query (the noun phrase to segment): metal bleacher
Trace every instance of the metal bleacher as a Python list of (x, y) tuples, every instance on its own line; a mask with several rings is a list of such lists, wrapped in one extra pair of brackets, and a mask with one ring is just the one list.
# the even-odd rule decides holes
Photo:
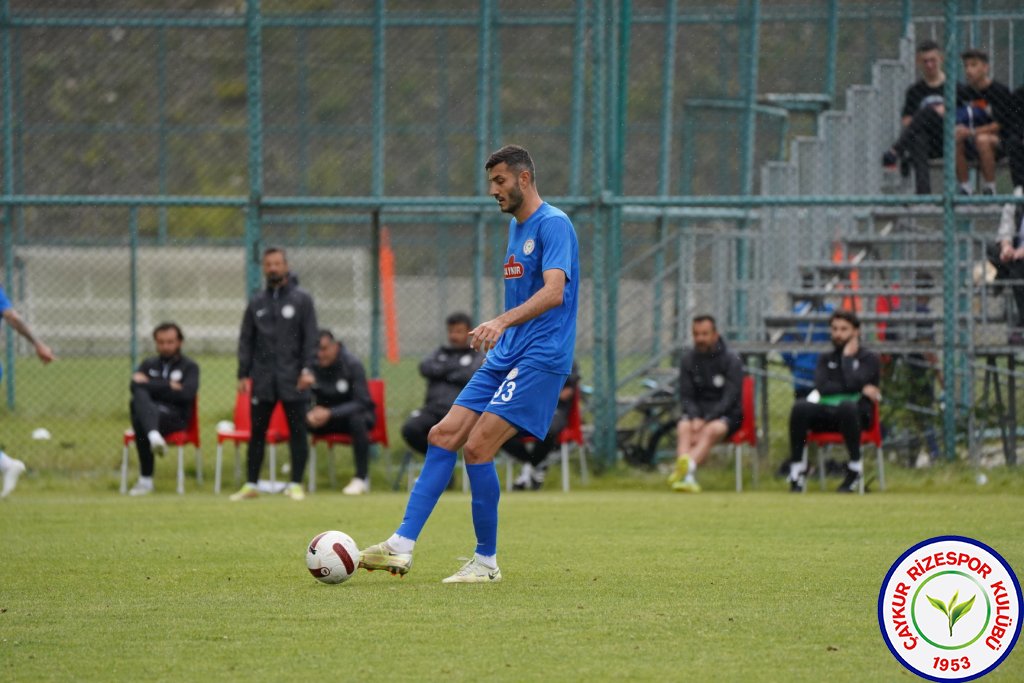
[[(819, 297), (837, 306), (854, 299), (870, 339), (877, 339), (877, 328), (895, 322), (933, 323), (941, 334), (943, 265), (941, 210), (935, 206), (779, 207), (761, 212), (763, 233), (772, 237), (763, 241), (767, 274), (761, 307), (753, 314), (760, 317), (755, 338), (772, 339), (808, 320), (791, 314), (794, 301), (809, 294), (800, 285), (811, 277)], [(789, 160), (769, 162), (762, 167), (761, 193), (770, 196), (791, 196), (912, 194), (910, 180), (882, 169), (880, 156), (899, 134), (901, 107), (905, 90), (914, 80), (914, 38), (901, 39), (898, 59), (880, 60), (873, 65), (871, 84), (850, 86), (846, 92), (846, 109), (820, 112), (816, 136), (797, 137), (791, 142)], [(957, 209), (966, 226), (957, 266), (967, 273), (983, 260), (983, 241), (975, 235), (993, 234), (1001, 207), (993, 205)], [(981, 306), (982, 289), (967, 281), (973, 313), (958, 315), (973, 344), (990, 346), (996, 338), (1005, 340), (1005, 328), (992, 328), (1005, 317), (994, 311), (1003, 303), (994, 299)], [(904, 299), (928, 299), (929, 314), (891, 309), (891, 301), (880, 311), (876, 302), (902, 294)], [(937, 285), (927, 291), (915, 291), (916, 282), (924, 276)]]
[[(812, 297), (837, 308), (853, 306), (860, 314), (865, 339), (878, 351), (895, 354), (942, 350), (945, 320), (943, 289), (944, 238), (941, 207), (887, 205), (832, 208), (826, 205), (767, 208), (761, 214), (766, 275), (759, 305), (754, 313), (754, 341), (737, 346), (751, 354), (770, 353), (786, 335), (811, 322), (826, 323), (828, 313), (794, 314), (794, 302)], [(912, 180), (882, 169), (879, 158), (900, 133), (900, 112), (905, 91), (915, 77), (913, 37), (901, 39), (898, 59), (877, 61), (873, 66), (871, 84), (851, 86), (846, 92), (846, 109), (820, 112), (815, 136), (798, 137), (791, 141), (788, 160), (765, 163), (761, 170), (761, 194), (772, 196), (869, 196), (914, 194)], [(992, 378), (999, 403), (999, 375), (1007, 380), (1010, 408), (1000, 419), (1007, 462), (1015, 462), (1016, 417), (1013, 397), (1017, 348), (1008, 342), (1007, 315), (1011, 305), (1006, 293), (998, 294), (985, 267), (985, 240), (994, 236), (1001, 206), (974, 205), (957, 207), (955, 346), (959, 365), (972, 377), (984, 375), (983, 402)], [(971, 440), (976, 438), (973, 422), (968, 430)]]

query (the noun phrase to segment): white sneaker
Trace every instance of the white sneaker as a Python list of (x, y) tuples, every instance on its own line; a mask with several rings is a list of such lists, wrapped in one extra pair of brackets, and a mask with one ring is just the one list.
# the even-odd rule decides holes
[(18, 479), (27, 467), (22, 461), (8, 457), (7, 465), (3, 472), (3, 481), (2, 490), (0, 490), (0, 498), (5, 498), (15, 489)]
[(151, 494), (154, 489), (152, 478), (144, 478), (140, 477), (136, 484), (130, 489), (129, 494), (131, 496), (139, 496)]
[(369, 493), (369, 486), (368, 481), (357, 477), (353, 477), (349, 484), (344, 487), (342, 492), (346, 495), (361, 495)]
[(286, 486), (283, 492), (284, 495), (289, 498), (296, 501), (301, 501), (305, 499), (305, 494), (301, 484), (292, 482)]
[(147, 435), (148, 440), (155, 455), (163, 456), (166, 449), (166, 442), (161, 434), (155, 430), (150, 430)]
[(442, 583), (486, 583), (499, 582), (503, 579), (499, 568), (490, 568), (479, 562), (474, 558), (468, 561), (454, 574), (442, 580)]

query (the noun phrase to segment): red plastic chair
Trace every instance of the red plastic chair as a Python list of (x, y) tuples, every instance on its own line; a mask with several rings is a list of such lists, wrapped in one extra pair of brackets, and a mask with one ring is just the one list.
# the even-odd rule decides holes
[[(163, 435), (168, 446), (178, 446), (177, 475), (177, 494), (184, 494), (184, 445), (194, 445), (196, 453), (196, 474), (197, 484), (202, 484), (203, 478), (198, 415), (198, 394), (192, 404), (188, 425), (185, 430), (178, 431)], [(126, 429), (123, 435), (123, 449), (120, 490), (121, 494), (127, 494), (129, 447), (135, 440), (135, 434), (133, 429)]]
[[(808, 432), (807, 441), (803, 456), (803, 464), (806, 472), (808, 461), (808, 445), (816, 445), (820, 483), (823, 491), (826, 487), (824, 461), (822, 446), (843, 445), (845, 441), (839, 432), (812, 432)], [(861, 445), (873, 445), (875, 449), (880, 490), (885, 490), (883, 447), (878, 403), (873, 403), (873, 421), (870, 429), (861, 433)], [(859, 481), (859, 492), (862, 496), (865, 491), (864, 483), (865, 479), (863, 471)], [(804, 489), (805, 493), (807, 489), (805, 485)]]
[[(310, 492), (315, 492), (317, 464), (316, 457), (316, 446), (320, 443), (326, 443), (328, 448), (328, 469), (329, 481), (332, 488), (336, 487), (336, 476), (334, 450), (334, 445), (351, 445), (352, 440), (350, 435), (342, 433), (313, 434), (309, 460), (309, 480), (308, 487)], [(385, 447), (389, 446), (387, 426), (386, 422), (385, 385), (384, 381), (380, 379), (369, 379), (367, 383), (370, 396), (375, 405), (375, 423), (368, 435), (370, 443)]]
[(569, 492), (569, 468), (570, 446), (574, 445), (578, 448), (581, 474), (581, 483), (586, 486), (588, 482), (588, 472), (586, 456), (586, 445), (582, 430), (582, 422), (580, 404), (580, 391), (576, 390), (567, 419), (566, 427), (559, 433), (558, 440), (561, 452), (562, 486), (563, 492)]
[[(582, 422), (580, 404), (580, 393), (578, 389), (575, 394), (567, 416), (566, 426), (562, 429), (557, 438), (560, 450), (562, 489), (564, 493), (570, 491), (569, 474), (569, 462), (571, 450), (571, 446), (576, 446), (579, 451), (581, 482), (586, 485), (589, 479), (586, 457), (586, 447), (582, 429)], [(511, 490), (513, 481), (513, 458), (504, 453), (506, 465), (506, 479), (505, 484), (506, 490)], [(468, 491), (468, 478), (463, 476), (463, 490)], [(524, 442), (536, 442), (535, 437), (523, 437)]]
[[(251, 436), (251, 380), (247, 380), (245, 391), (237, 394), (233, 415), (234, 429), (217, 432), (217, 445), (214, 492), (216, 494), (220, 493), (222, 480), (223, 444), (227, 441), (234, 442), (235, 452), (234, 483), (238, 487), (241, 476), (240, 453), (240, 443), (249, 443)], [(272, 487), (276, 482), (276, 444), (288, 441), (290, 433), (282, 404), (278, 402), (272, 413), (265, 441), (269, 446), (269, 466), (270, 480)]]
[[(726, 443), (734, 446), (736, 491), (741, 493), (743, 480), (742, 475), (742, 465), (743, 445), (749, 445), (756, 450), (757, 444), (757, 432), (755, 414), (755, 385), (754, 378), (748, 375), (743, 378), (741, 402), (743, 416), (740, 428), (727, 439)], [(752, 460), (752, 472), (753, 478), (756, 482), (758, 467), (758, 458), (755, 450)]]

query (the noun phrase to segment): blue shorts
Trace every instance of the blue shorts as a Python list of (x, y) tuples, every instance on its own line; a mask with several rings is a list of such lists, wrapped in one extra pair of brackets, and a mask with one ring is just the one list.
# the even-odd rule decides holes
[(524, 366), (507, 369), (492, 368), (486, 364), (478, 369), (456, 399), (454, 403), (478, 413), (488, 412), (495, 414), (518, 429), (543, 440), (547, 434), (558, 403), (559, 395), (569, 375), (548, 372)]

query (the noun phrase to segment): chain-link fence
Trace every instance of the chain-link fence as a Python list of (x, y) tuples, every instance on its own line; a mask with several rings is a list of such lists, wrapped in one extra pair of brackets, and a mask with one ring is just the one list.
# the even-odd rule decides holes
[[(1024, 15), (1014, 2), (775, 2), (744, 0), (696, 8), (687, 3), (610, 0), (421, 3), (378, 0), (361, 2), (20, 2), (0, 3), (4, 287), (14, 305), (61, 359), (45, 368), (7, 326), (3, 444), (42, 471), (110, 474), (128, 418), (128, 378), (135, 363), (152, 352), (150, 329), (165, 318), (183, 325), (187, 352), (201, 361), (201, 429), (209, 444), (216, 422), (232, 418), (237, 333), (247, 295), (259, 282), (258, 254), (265, 245), (286, 246), (293, 270), (316, 300), (318, 315), (386, 383), (392, 451), (402, 451), (401, 422), (424, 398), (417, 360), (443, 341), (445, 315), (463, 309), (479, 321), (499, 312), (507, 220), (486, 196), (482, 162), (500, 144), (518, 141), (534, 153), (541, 194), (571, 214), (580, 238), (582, 269), (577, 357), (591, 394), (587, 419), (598, 462), (609, 465), (642, 435), (643, 402), (662, 390), (696, 313), (709, 311), (758, 379), (762, 461), (778, 463), (786, 452), (785, 424), (794, 389), (786, 360), (820, 348), (825, 306), (859, 309), (867, 338), (887, 354), (886, 438), (906, 451), (942, 451), (950, 424), (958, 444), (1002, 435), (1009, 458), (1015, 445), (1015, 362), (1003, 307), (1013, 312), (1011, 288), (998, 295), (986, 281), (984, 245), (995, 237), (1001, 206), (956, 199), (943, 180), (941, 153), (927, 161), (935, 193), (917, 199), (909, 150), (886, 170), (881, 155), (900, 138), (904, 91), (915, 79), (916, 45), (930, 37), (947, 50), (944, 25), (951, 5), (957, 20), (956, 49), (986, 49), (992, 75), (1014, 91), (1024, 73)], [(916, 402), (891, 389), (941, 368), (946, 376)], [(1009, 125), (1003, 128), (994, 191), (1009, 194)], [(990, 189), (977, 154), (965, 164), (972, 190)], [(46, 442), (30, 438), (42, 426), (53, 436)], [(671, 448), (646, 442), (653, 458)], [(395, 296), (381, 296), (383, 277)]]

